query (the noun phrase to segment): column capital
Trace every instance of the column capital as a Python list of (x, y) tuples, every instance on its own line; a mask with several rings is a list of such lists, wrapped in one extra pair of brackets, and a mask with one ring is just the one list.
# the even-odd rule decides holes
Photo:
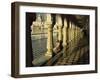
[(51, 22), (45, 21), (45, 23), (43, 24), (48, 25), (52, 25), (52, 20)]
[(52, 23), (51, 14), (47, 13), (46, 15), (45, 24), (47, 25), (51, 25)]
[(56, 20), (57, 26), (61, 26), (62, 28), (62, 18), (60, 14), (57, 14), (56, 16)]

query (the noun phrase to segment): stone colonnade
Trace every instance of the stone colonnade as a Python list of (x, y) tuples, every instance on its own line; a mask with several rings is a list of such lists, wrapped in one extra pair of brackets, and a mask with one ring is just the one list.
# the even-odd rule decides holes
[[(65, 20), (62, 20), (62, 16), (60, 14), (56, 14), (56, 23), (55, 24), (58, 28), (57, 32), (58, 36), (58, 41), (62, 41), (63, 49), (63, 57), (66, 57), (67, 53), (66, 55), (66, 50), (68, 47), (72, 47), (70, 48), (71, 50), (69, 51), (73, 50), (73, 46), (79, 42), (77, 41), (81, 40), (79, 39), (83, 37), (83, 33), (80, 27), (76, 26), (78, 25), (76, 24), (70, 20), (65, 17), (63, 19)], [(53, 26), (52, 25), (53, 23), (51, 14), (47, 14), (46, 13), (45, 18), (46, 16), (44, 24), (41, 22), (41, 19), (39, 15), (37, 17), (36, 21), (32, 23), (33, 26), (31, 26), (32, 32), (33, 34), (33, 28), (34, 25), (39, 27), (44, 25), (45, 26), (48, 28), (47, 31), (48, 29), (47, 33), (48, 31), (47, 35), (48, 33), (47, 40), (47, 53), (46, 51), (45, 56), (49, 57), (50, 59), (52, 57), (53, 53)], [(69, 43), (71, 44), (68, 44)]]

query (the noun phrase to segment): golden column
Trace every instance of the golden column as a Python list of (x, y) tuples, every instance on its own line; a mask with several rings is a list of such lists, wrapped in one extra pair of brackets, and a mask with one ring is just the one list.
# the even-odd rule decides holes
[(62, 39), (62, 20), (61, 15), (57, 14), (56, 17), (56, 21), (58, 28), (58, 39), (61, 43)]
[(72, 23), (71, 32), (71, 46), (73, 52), (74, 46), (74, 27), (75, 29), (74, 23)]
[[(41, 28), (42, 24), (42, 22), (40, 14), (36, 14), (36, 21), (33, 21), (31, 27), (31, 35), (35, 33), (36, 31), (37, 33), (36, 28), (37, 26), (37, 28)], [(34, 30), (34, 28), (35, 28), (35, 29)]]
[(73, 29), (74, 33), (73, 31), (74, 38), (73, 45), (75, 49), (76, 41), (75, 43), (76, 39), (76, 33), (75, 29), (76, 25), (74, 23), (73, 25)]
[(71, 29), (72, 25), (71, 24), (72, 22), (70, 20), (69, 25), (69, 44), (71, 41)]
[(84, 34), (82, 28), (80, 31), (81, 31), (81, 37), (82, 39)]
[(75, 25), (76, 24), (72, 23), (72, 38), (74, 42), (74, 33)]
[(67, 35), (68, 37), (67, 32), (68, 23), (66, 18), (64, 18), (64, 22), (63, 31), (63, 57), (66, 58), (67, 54)]
[(76, 29), (76, 24), (74, 24), (74, 45), (76, 45), (76, 43), (77, 37), (76, 39), (77, 34)]
[(80, 27), (79, 30), (80, 39), (82, 39), (83, 35), (82, 29)]
[(75, 24), (75, 46), (77, 43), (77, 26)]
[(71, 51), (71, 38), (72, 38), (71, 34), (72, 34), (71, 30), (72, 26), (72, 22), (70, 21), (69, 22), (68, 34), (68, 38), (69, 48), (69, 54)]
[(80, 29), (81, 28), (77, 27), (77, 31), (78, 35), (77, 38), (78, 36), (78, 42), (80, 39)]
[(73, 22), (70, 22), (70, 27), (69, 25), (70, 29), (70, 50), (72, 53), (73, 47)]
[(76, 25), (76, 45), (78, 42), (78, 27)]
[(45, 55), (47, 57), (51, 58), (53, 53), (53, 30), (51, 18), (51, 14), (46, 14), (46, 19), (45, 24), (48, 28), (48, 32), (47, 41), (47, 51)]

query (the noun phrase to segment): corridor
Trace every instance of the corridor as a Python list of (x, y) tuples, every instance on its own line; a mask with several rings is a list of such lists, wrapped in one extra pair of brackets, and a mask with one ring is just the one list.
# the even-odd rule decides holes
[(32, 22), (31, 29), (31, 36), (32, 46), (33, 56), (33, 60), (32, 62), (33, 66), (51, 66), (68, 65), (76, 65), (85, 64), (89, 64), (89, 16), (87, 15), (78, 15), (62, 14), (58, 14), (40, 13), (34, 13), (36, 16), (35, 20)]

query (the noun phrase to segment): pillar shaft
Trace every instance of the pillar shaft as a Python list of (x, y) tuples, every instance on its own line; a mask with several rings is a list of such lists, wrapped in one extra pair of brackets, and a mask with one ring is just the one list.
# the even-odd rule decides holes
[(62, 41), (62, 30), (61, 26), (59, 26), (58, 35), (58, 40), (61, 41)]
[(74, 29), (74, 33), (73, 31), (74, 37), (74, 46), (75, 46), (76, 34), (75, 28), (75, 24), (73, 25)]
[(69, 43), (71, 40), (71, 20), (69, 23)]
[(64, 22), (63, 31), (63, 58), (66, 58), (67, 54), (67, 31), (68, 23), (66, 19), (67, 18), (64, 18)]
[(62, 41), (62, 20), (61, 15), (56, 15), (56, 20), (58, 28), (58, 40), (61, 41)]
[(65, 45), (66, 47), (67, 43), (67, 21), (68, 20), (64, 19), (64, 23), (63, 32), (63, 45)]
[(73, 36), (72, 29), (72, 22), (70, 20), (70, 27), (69, 25), (70, 30), (69, 35), (70, 33), (70, 52), (72, 52), (72, 36), (73, 38), (72, 34)]
[(76, 28), (76, 45), (78, 42), (78, 34), (77, 25)]
[(48, 32), (47, 41), (47, 53), (44, 55), (47, 56), (52, 57), (53, 51), (53, 31), (51, 18), (51, 14), (47, 14), (46, 17), (47, 15), (46, 22), (45, 23), (48, 28)]
[(71, 46), (73, 52), (74, 46), (74, 23), (72, 23), (71, 32)]

